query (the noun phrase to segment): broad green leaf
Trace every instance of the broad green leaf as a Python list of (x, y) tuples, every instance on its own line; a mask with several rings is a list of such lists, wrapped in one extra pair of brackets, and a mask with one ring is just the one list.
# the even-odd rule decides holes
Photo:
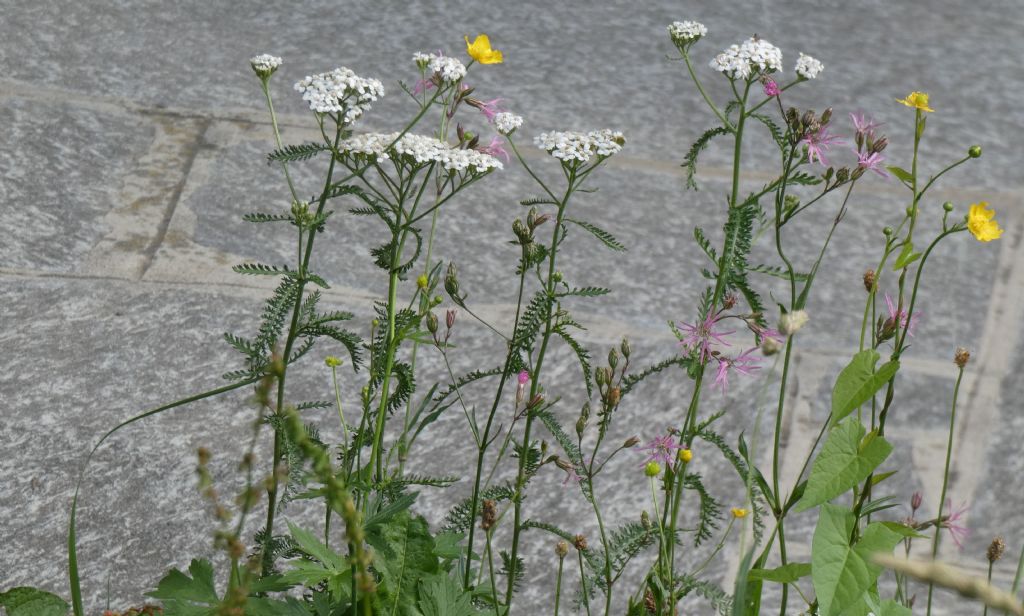
[(886, 169), (902, 181), (908, 183), (913, 183), (913, 178), (912, 174), (901, 168), (897, 166), (887, 166)]
[(850, 363), (839, 373), (832, 394), (832, 408), (831, 423), (833, 427), (858, 407), (866, 402), (892, 378), (899, 369), (899, 362), (895, 360), (885, 363), (875, 372), (874, 368), (880, 358), (879, 352), (868, 349), (854, 355)]
[(892, 451), (892, 446), (874, 431), (867, 433), (866, 428), (854, 418), (849, 418), (832, 430), (814, 462), (807, 487), (795, 511), (803, 511), (826, 502), (844, 493), (866, 479), (870, 473), (882, 463)]
[(424, 578), (419, 583), (419, 599), (417, 605), (423, 616), (476, 616), (481, 613), (472, 606), (472, 594), (464, 591), (459, 583), (446, 574), (440, 574)]
[(904, 245), (899, 255), (895, 261), (893, 267), (893, 271), (898, 271), (904, 268), (918, 259), (922, 256), (921, 253), (914, 252), (914, 248), (912, 242), (907, 241)]
[(215, 589), (212, 565), (206, 560), (192, 559), (189, 568), (190, 577), (177, 569), (172, 569), (159, 583), (157, 589), (146, 594), (163, 602), (165, 616), (204, 616), (216, 613), (220, 601)]
[(863, 603), (863, 596), (873, 585), (883, 569), (871, 561), (872, 554), (880, 552), (889, 553), (902, 540), (901, 536), (878, 523), (868, 524), (859, 541), (851, 548), (850, 542), (856, 522), (853, 512), (843, 507), (825, 504), (821, 508), (818, 522), (812, 540), (812, 578), (821, 616), (837, 616), (847, 610)]
[(435, 544), (425, 520), (420, 516), (412, 516), (406, 509), (367, 532), (367, 541), (374, 550), (373, 567), (381, 576), (377, 596), (385, 613), (405, 613), (394, 609), (397, 605), (410, 607), (415, 606), (418, 581), (426, 576), (437, 574), (440, 570), (438, 559), (434, 552)]
[(0, 606), (4, 607), (7, 616), (64, 616), (68, 612), (70, 605), (60, 597), (51, 593), (30, 587), (16, 587), (0, 594)]
[(772, 569), (752, 569), (749, 574), (749, 579), (754, 580), (761, 580), (782, 583), (793, 583), (803, 577), (810, 575), (812, 569), (810, 563), (791, 563)]
[(334, 552), (325, 545), (314, 535), (290, 522), (287, 522), (293, 538), (303, 552), (331, 568), (345, 568), (347, 565), (345, 558)]

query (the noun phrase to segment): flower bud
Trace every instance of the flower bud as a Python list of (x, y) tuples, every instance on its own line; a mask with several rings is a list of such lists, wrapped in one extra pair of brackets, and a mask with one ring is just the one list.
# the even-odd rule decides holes
[(620, 401), (621, 397), (621, 391), (619, 387), (614, 387), (609, 390), (607, 397), (607, 401), (611, 407), (617, 406)]
[(994, 563), (1002, 558), (1006, 547), (1003, 539), (997, 536), (992, 541), (986, 552), (987, 559), (990, 563)]
[(553, 275), (553, 281), (556, 283), (560, 283), (563, 279), (563, 275), (561, 271), (555, 271)]
[(850, 172), (848, 168), (844, 167), (839, 169), (836, 173), (836, 182), (841, 183), (846, 182), (850, 176)]
[(594, 367), (594, 378), (597, 384), (601, 386), (605, 384), (605, 378), (604, 380), (605, 375), (604, 371), (602, 367)]
[(588, 421), (591, 413), (590, 402), (585, 402), (582, 407), (580, 415)]
[(618, 362), (618, 353), (614, 348), (609, 351), (608, 358), (608, 363), (610, 367), (614, 370), (617, 366)]
[(870, 145), (870, 150), (875, 153), (881, 153), (887, 147), (888, 143), (887, 137), (883, 136), (875, 141)]
[(661, 466), (658, 462), (652, 461), (646, 464), (644, 468), (644, 474), (648, 477), (652, 478), (660, 475), (661, 471)]
[(456, 318), (456, 309), (448, 309), (446, 312), (446, 325), (447, 329), (451, 329), (454, 326)]
[(631, 348), (627, 339), (623, 338), (620, 346), (620, 350), (623, 356), (628, 360), (630, 356)]
[(689, 463), (693, 457), (693, 453), (691, 449), (687, 448), (683, 448), (678, 451), (678, 458), (681, 462), (685, 463)]
[(512, 229), (518, 240), (521, 245), (525, 245), (531, 242), (533, 240), (531, 230), (519, 219), (515, 219), (512, 224)]
[(342, 365), (342, 360), (334, 356), (329, 356), (325, 358), (325, 365), (329, 367), (334, 368), (338, 367)]
[(556, 458), (554, 462), (561, 470), (568, 472), (574, 470), (573, 465), (568, 461), (564, 459)]
[(915, 491), (912, 495), (911, 499), (911, 503), (912, 511), (916, 511), (922, 504), (922, 499), (923, 501), (922, 495), (919, 491)]
[(641, 514), (641, 523), (642, 527), (646, 530), (650, 529), (652, 525), (651, 524), (650, 516), (645, 509)]
[(632, 448), (636, 446), (640, 443), (640, 438), (634, 435), (630, 437), (623, 442), (622, 448), (625, 449)]
[(576, 423), (575, 428), (578, 438), (581, 439), (584, 432), (587, 424), (588, 418), (582, 415), (578, 419)]
[(432, 312), (427, 312), (427, 328), (431, 334), (436, 334), (438, 329), (438, 325), (439, 325), (437, 316)]
[(761, 347), (761, 351), (764, 356), (771, 356), (777, 354), (781, 349), (781, 344), (773, 338), (766, 336), (762, 340)]
[(833, 113), (833, 109), (829, 106), (822, 114), (820, 118), (820, 124), (823, 125), (829, 123)]
[(883, 234), (887, 237), (891, 236), (894, 232), (893, 228), (891, 227), (887, 226), (883, 228)]
[(788, 336), (793, 335), (806, 324), (809, 318), (805, 310), (799, 310), (781, 315), (779, 322), (779, 331)]
[(555, 551), (559, 559), (563, 559), (567, 555), (569, 548), (568, 543), (563, 540), (559, 540), (555, 546)]
[(968, 154), (970, 158), (979, 158), (982, 153), (982, 149), (980, 145), (973, 145), (968, 149)]
[(459, 284), (457, 278), (457, 271), (453, 263), (449, 263), (445, 276), (444, 285), (446, 292), (454, 299), (461, 299), (459, 296)]
[(970, 357), (970, 352), (966, 349), (962, 347), (957, 347), (954, 358), (954, 362), (958, 367), (962, 369), (966, 366), (969, 361)]
[(443, 298), (439, 295), (435, 295), (433, 299), (431, 300), (431, 304), (432, 306), (436, 306), (440, 305), (443, 301)]
[(428, 286), (429, 282), (428, 276), (425, 274), (421, 274), (416, 281), (418, 288), (422, 290), (426, 290)]
[(947, 201), (943, 203), (943, 210), (948, 213), (948, 212), (952, 212), (955, 206), (952, 202)]
[(809, 110), (804, 113), (801, 119), (801, 124), (810, 132), (815, 132), (811, 129), (812, 125), (817, 124), (817, 119), (815, 114), (813, 110)]
[(486, 531), (493, 527), (497, 519), (497, 504), (495, 500), (491, 499), (484, 499), (482, 503), (481, 518), (481, 528)]
[(585, 551), (588, 549), (587, 538), (582, 534), (577, 534), (574, 539), (574, 546), (577, 550), (581, 551)]

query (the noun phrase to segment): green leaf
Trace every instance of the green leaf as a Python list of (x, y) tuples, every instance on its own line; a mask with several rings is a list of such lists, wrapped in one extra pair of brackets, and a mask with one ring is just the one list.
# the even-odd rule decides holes
[(367, 541), (374, 550), (373, 568), (382, 576), (376, 596), (387, 609), (381, 613), (394, 613), (394, 606), (411, 606), (416, 604), (417, 587), (421, 578), (440, 572), (438, 560), (434, 552), (434, 541), (430, 534), (426, 521), (420, 516), (413, 517), (406, 509), (367, 533)]
[(287, 266), (274, 266), (257, 263), (243, 263), (232, 267), (232, 270), (238, 273), (252, 275), (276, 275), (289, 273)]
[(889, 472), (879, 473), (872, 476), (871, 483), (872, 486), (876, 485), (896, 474), (899, 471), (887, 471)]
[(290, 162), (307, 160), (315, 156), (321, 152), (329, 150), (329, 147), (323, 144), (315, 143), (307, 143), (298, 145), (289, 145), (268, 154), (268, 165), (274, 161), (283, 162)]
[(929, 537), (918, 532), (915, 529), (900, 522), (886, 521), (882, 521), (881, 524), (891, 531), (900, 535), (903, 537), (914, 538), (926, 538)]
[(795, 582), (801, 578), (811, 575), (812, 568), (810, 563), (791, 563), (772, 569), (752, 569), (747, 576), (751, 580), (761, 580), (787, 584)]
[(705, 149), (714, 137), (722, 135), (728, 134), (732, 131), (724, 127), (716, 127), (706, 131), (693, 143), (686, 156), (682, 165), (687, 171), (686, 184), (688, 188), (696, 190), (698, 188), (695, 178), (697, 167), (697, 160), (701, 151)]
[(858, 407), (866, 402), (893, 377), (899, 368), (899, 362), (895, 360), (888, 362), (875, 371), (874, 368), (880, 357), (875, 350), (867, 349), (856, 354), (848, 365), (840, 372), (832, 393), (832, 408), (831, 423), (833, 427)]
[(800, 512), (826, 502), (844, 493), (866, 479), (870, 473), (882, 463), (892, 451), (892, 445), (874, 431), (865, 436), (866, 428), (856, 418), (851, 418), (839, 424), (832, 430), (816, 459), (809, 478), (807, 487), (795, 511)]
[(918, 259), (922, 256), (921, 253), (917, 253), (913, 252), (913, 243), (908, 241), (904, 245), (893, 266), (893, 271), (898, 271), (904, 268)]
[(454, 580), (450, 576), (441, 574), (422, 579), (419, 583), (419, 599), (417, 606), (424, 616), (476, 616), (481, 613), (472, 606), (472, 594), (463, 591), (461, 584)]
[(7, 616), (63, 616), (68, 612), (69, 604), (57, 595), (31, 587), (16, 587), (0, 594), (0, 606), (5, 608)]
[(821, 616), (837, 616), (846, 610), (863, 602), (863, 596), (876, 581), (883, 568), (871, 561), (872, 555), (879, 552), (890, 553), (903, 538), (879, 523), (868, 524), (859, 541), (851, 547), (850, 542), (856, 523), (856, 518), (851, 510), (825, 503), (821, 508), (818, 522), (812, 540), (812, 578)]
[(564, 220), (575, 224), (588, 231), (608, 247), (616, 251), (624, 251), (628, 249), (620, 242), (610, 233), (592, 224), (587, 222), (569, 218), (565, 218)]
[(293, 538), (301, 551), (328, 566), (337, 569), (348, 567), (345, 558), (332, 551), (310, 532), (304, 530), (289, 521), (288, 526), (291, 532)]
[(203, 616), (215, 613), (220, 601), (215, 589), (212, 565), (206, 560), (192, 559), (189, 568), (190, 577), (177, 569), (172, 569), (159, 583), (157, 589), (146, 595), (161, 600), (165, 609), (165, 616)]
[(897, 166), (886, 166), (887, 170), (897, 177), (900, 180), (909, 184), (913, 182), (913, 175), (905, 170)]

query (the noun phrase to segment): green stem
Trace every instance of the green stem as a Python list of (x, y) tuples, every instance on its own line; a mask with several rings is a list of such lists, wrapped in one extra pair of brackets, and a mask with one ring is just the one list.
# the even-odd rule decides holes
[[(932, 547), (932, 560), (936, 559), (940, 542), (943, 507), (947, 490), (954, 436), (957, 403), (959, 391), (964, 371), (964, 367), (959, 367), (957, 380), (954, 388), (948, 435), (947, 448), (942, 485), (936, 518), (937, 522)], [(929, 581), (927, 607), (927, 615), (931, 615), (932, 600), (934, 584)]]
[(561, 593), (561, 589), (564, 561), (564, 556), (559, 556), (559, 563), (556, 581), (555, 597), (554, 612), (554, 616), (558, 616)]
[(589, 592), (587, 588), (585, 572), (583, 561), (582, 550), (577, 549), (579, 565), (583, 601), (587, 616), (591, 616), (591, 613), (589, 601)]

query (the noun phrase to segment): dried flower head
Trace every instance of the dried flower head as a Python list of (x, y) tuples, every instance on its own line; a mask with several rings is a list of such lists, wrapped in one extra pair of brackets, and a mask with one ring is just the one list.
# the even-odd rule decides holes
[(955, 352), (954, 357), (954, 362), (958, 367), (962, 369), (966, 366), (970, 359), (970, 353), (967, 349), (962, 347), (958, 347)]
[(567, 555), (569, 548), (568, 543), (563, 540), (559, 540), (555, 546), (555, 551), (559, 558), (563, 558)]
[(359, 118), (363, 113), (371, 108), (370, 103), (385, 95), (384, 88), (380, 80), (360, 77), (348, 68), (340, 67), (330, 71), (306, 77), (295, 84), (294, 88), (302, 94), (303, 100), (307, 101), (311, 110), (318, 113), (340, 113), (344, 123), (348, 124)]
[(778, 328), (781, 333), (787, 336), (791, 336), (801, 329), (809, 320), (807, 312), (803, 310), (798, 310), (781, 315)]
[(281, 58), (267, 54), (261, 54), (250, 58), (250, 64), (255, 73), (262, 79), (265, 79), (272, 75), (283, 62)]
[(822, 63), (818, 60), (810, 56), (800, 53), (795, 67), (795, 71), (798, 76), (808, 80), (816, 78), (824, 68)]
[(577, 550), (582, 551), (586, 551), (588, 547), (587, 541), (586, 537), (582, 534), (577, 534), (574, 539), (574, 546)]
[(497, 519), (497, 504), (495, 500), (491, 499), (484, 499), (482, 503), (481, 518), (481, 528), (486, 531), (493, 527)]
[(991, 542), (986, 552), (986, 557), (990, 563), (994, 563), (1002, 558), (1006, 547), (1005, 542), (1002, 537), (997, 536)]
[(866, 291), (870, 293), (872, 291), (877, 280), (877, 275), (873, 269), (869, 269), (864, 272), (863, 277), (863, 283)]

